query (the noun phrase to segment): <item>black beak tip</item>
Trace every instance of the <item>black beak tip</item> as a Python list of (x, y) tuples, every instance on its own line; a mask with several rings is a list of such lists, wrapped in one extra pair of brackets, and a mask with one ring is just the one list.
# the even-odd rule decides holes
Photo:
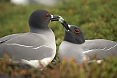
[(65, 21), (64, 21), (61, 23), (67, 31), (71, 31), (70, 28), (69, 24)]
[(60, 16), (59, 18), (59, 16), (51, 15), (51, 19), (49, 20), (54, 21), (59, 21)]

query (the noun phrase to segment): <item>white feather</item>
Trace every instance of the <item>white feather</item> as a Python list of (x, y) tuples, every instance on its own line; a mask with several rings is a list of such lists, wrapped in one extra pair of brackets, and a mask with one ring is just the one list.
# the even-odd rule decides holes
[(22, 59), (22, 63), (26, 64), (35, 68), (38, 68), (43, 69), (43, 67), (47, 66), (51, 61), (53, 58), (51, 57), (47, 57), (49, 58), (45, 58), (41, 60), (28, 60)]

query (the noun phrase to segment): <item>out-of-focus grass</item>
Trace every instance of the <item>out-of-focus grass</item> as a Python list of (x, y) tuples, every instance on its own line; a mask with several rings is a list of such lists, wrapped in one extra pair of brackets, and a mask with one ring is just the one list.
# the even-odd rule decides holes
[[(92, 39), (101, 38), (110, 40), (117, 41), (117, 9), (116, 11), (117, 4), (116, 0), (61, 0), (56, 6), (52, 7), (48, 7), (40, 5), (36, 5), (20, 6), (15, 5), (8, 2), (1, 1), (0, 4), (0, 37), (15, 33), (21, 33), (28, 32), (29, 29), (28, 24), (28, 18), (29, 16), (34, 10), (39, 9), (43, 9), (47, 10), (52, 14), (57, 15), (61, 15), (69, 24), (73, 24), (79, 26), (82, 30), (86, 39)], [(58, 49), (58, 48), (63, 39), (64, 35), (64, 29), (60, 23), (58, 22), (51, 22), (49, 25), (49, 26), (54, 32), (56, 37), (57, 51)], [(93, 71), (95, 76), (95, 70), (99, 72), (98, 73), (101, 73), (101, 68), (105, 66), (109, 63), (107, 62), (98, 70), (98, 69), (94, 69), (90, 71), (93, 73)], [(57, 57), (55, 60), (55, 62), (59, 60)], [(53, 72), (57, 70), (58, 69), (50, 71)], [(60, 77), (66, 76), (64, 74)], [(68, 73), (66, 71), (62, 73)], [(75, 69), (71, 70), (74, 71), (74, 70), (77, 71)], [(99, 77), (101, 78), (101, 75), (97, 77)], [(70, 72), (72, 72), (71, 71), (67, 71)], [(94, 76), (95, 77), (91, 77), (92, 78), (96, 77)], [(114, 70), (116, 69), (111, 69)], [(107, 69), (103, 69), (105, 70)], [(62, 71), (64, 71), (63, 69)], [(105, 72), (107, 71), (103, 71)], [(87, 76), (89, 77), (91, 76)], [(83, 76), (82, 78), (84, 78)], [(113, 73), (112, 74), (113, 76)]]
[(93, 64), (88, 65), (85, 63), (81, 66), (82, 65), (77, 65), (74, 61), (70, 60), (69, 62), (66, 62), (66, 60), (63, 60), (60, 65), (60, 63), (55, 64), (57, 65), (50, 64), (48, 68), (47, 66), (44, 70), (41, 71), (38, 69), (29, 68), (23, 67), (17, 63), (11, 63), (13, 62), (9, 61), (9, 57), (6, 55), (5, 54), (2, 60), (0, 60), (0, 64), (3, 64), (0, 67), (0, 78), (1, 76), (1, 75), (6, 76), (12, 76), (20, 78), (20, 77), (23, 78), (117, 78), (117, 68), (116, 70), (117, 64), (117, 58), (110, 57), (105, 59), (104, 60), (101, 64), (97, 64), (96, 62), (91, 63)]

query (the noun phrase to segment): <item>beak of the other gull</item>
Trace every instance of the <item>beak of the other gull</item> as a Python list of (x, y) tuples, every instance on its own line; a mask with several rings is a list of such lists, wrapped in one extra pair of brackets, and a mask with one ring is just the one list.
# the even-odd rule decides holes
[(54, 21), (59, 21), (59, 19), (60, 17), (56, 15), (51, 15), (51, 19), (49, 20)]
[(70, 31), (70, 25), (60, 16), (59, 15), (59, 20), (58, 21), (63, 25), (66, 30), (66, 31)]
[(61, 16), (57, 15), (51, 15), (51, 19), (49, 20), (54, 21), (58, 21), (63, 25), (66, 30), (66, 31), (70, 31), (70, 26)]

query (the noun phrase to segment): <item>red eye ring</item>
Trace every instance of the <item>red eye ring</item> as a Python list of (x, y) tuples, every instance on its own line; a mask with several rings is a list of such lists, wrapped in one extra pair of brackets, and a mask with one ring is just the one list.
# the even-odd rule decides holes
[(47, 20), (50, 16), (51, 16), (48, 12), (45, 16)]
[(75, 28), (74, 31), (75, 34), (79, 34), (80, 33), (79, 29)]

